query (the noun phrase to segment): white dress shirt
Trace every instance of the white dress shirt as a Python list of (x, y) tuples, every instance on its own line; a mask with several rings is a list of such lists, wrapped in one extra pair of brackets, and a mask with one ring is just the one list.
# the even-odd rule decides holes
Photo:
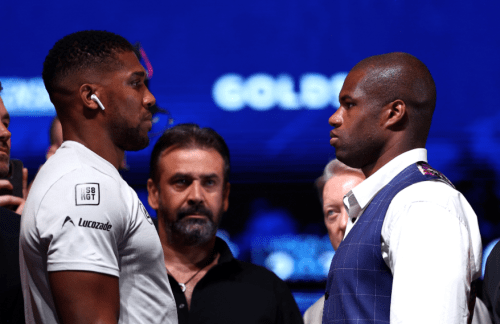
[[(444, 182), (435, 180), (419, 182), (400, 191), (391, 201), (383, 223), (381, 234), (381, 250), (382, 256), (393, 275), (390, 315), (390, 323), (467, 323), (471, 281), (479, 277), (481, 273), (481, 263), (482, 245), (476, 215), (462, 194)], [(350, 212), (346, 232), (347, 236), (358, 217), (362, 217), (363, 212), (377, 193), (407, 166), (420, 161), (427, 161), (427, 151), (423, 149), (414, 149), (396, 157), (357, 186), (344, 197), (344, 203)]]

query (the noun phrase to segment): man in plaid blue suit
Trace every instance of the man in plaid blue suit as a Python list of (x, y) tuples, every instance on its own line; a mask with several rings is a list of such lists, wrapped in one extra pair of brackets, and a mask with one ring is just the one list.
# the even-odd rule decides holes
[(335, 147), (337, 159), (351, 167), (361, 168), (367, 179), (343, 197), (349, 216), (345, 238), (335, 254), (328, 276), (323, 317), (323, 323), (464, 323), (471, 319), (474, 295), (471, 291), (471, 282), (479, 277), (481, 269), (481, 242), (476, 215), (466, 200), (441, 173), (431, 168), (427, 163), (426, 142), (436, 101), (435, 83), (427, 67), (418, 59), (408, 53), (391, 53), (370, 57), (357, 64), (349, 73), (339, 94), (340, 108), (330, 117), (329, 122), (334, 128), (331, 132), (331, 145)]

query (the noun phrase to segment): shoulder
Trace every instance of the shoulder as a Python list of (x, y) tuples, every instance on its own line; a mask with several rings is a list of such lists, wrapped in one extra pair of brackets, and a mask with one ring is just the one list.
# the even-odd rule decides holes
[(236, 259), (232, 261), (237, 264), (239, 271), (239, 275), (243, 281), (257, 285), (261, 286), (266, 289), (278, 290), (279, 291), (288, 290), (286, 283), (281, 279), (273, 272), (269, 270), (262, 266), (257, 265), (247, 262), (240, 261)]
[[(40, 175), (29, 194), (23, 214), (23, 218), (32, 219), (39, 226), (46, 222), (51, 223), (72, 214), (91, 213), (105, 213), (111, 215), (119, 215), (126, 204), (122, 203), (128, 199), (128, 191), (124, 191), (116, 179), (100, 172), (94, 168), (83, 163), (73, 162), (68, 165), (60, 164), (60, 169), (50, 164), (47, 169), (42, 169)], [(56, 158), (55, 154), (49, 160)]]
[(459, 212), (460, 213), (468, 212), (472, 211), (470, 206), (465, 197), (461, 193), (451, 186), (442, 181), (436, 180), (429, 180), (413, 184), (402, 190), (393, 198), (389, 208), (402, 211), (407, 209), (417, 204), (430, 206), (428, 208), (440, 208), (453, 213)]

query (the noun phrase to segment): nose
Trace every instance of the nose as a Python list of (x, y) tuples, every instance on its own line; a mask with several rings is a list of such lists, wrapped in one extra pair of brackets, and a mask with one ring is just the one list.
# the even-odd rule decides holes
[(156, 102), (156, 100), (155, 98), (148, 88), (146, 88), (143, 100), (143, 105), (148, 109), (153, 106)]
[(190, 187), (191, 187), (189, 192), (188, 201), (189, 204), (194, 205), (202, 204), (204, 201), (204, 196), (202, 187), (199, 181), (193, 181), (193, 182)]
[(345, 232), (347, 226), (348, 220), (348, 217), (349, 219), (347, 211), (344, 208), (339, 216), (340, 216), (339, 220), (339, 229), (342, 233), (346, 233)]
[(339, 127), (342, 123), (343, 122), (342, 115), (342, 109), (341, 107), (336, 110), (336, 111), (329, 119), (329, 124), (334, 127)]
[[(11, 133), (3, 123), (0, 123), (0, 141), (6, 143), (4, 142), (9, 142), (9, 141), (11, 137)], [(9, 146), (10, 148), (10, 145)]]

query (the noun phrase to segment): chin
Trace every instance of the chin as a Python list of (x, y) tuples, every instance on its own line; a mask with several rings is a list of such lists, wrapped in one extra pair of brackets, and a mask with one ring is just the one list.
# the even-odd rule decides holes
[(124, 147), (124, 150), (127, 151), (138, 151), (146, 148), (149, 144), (149, 137), (145, 136), (147, 137), (135, 137), (133, 141), (129, 141)]

